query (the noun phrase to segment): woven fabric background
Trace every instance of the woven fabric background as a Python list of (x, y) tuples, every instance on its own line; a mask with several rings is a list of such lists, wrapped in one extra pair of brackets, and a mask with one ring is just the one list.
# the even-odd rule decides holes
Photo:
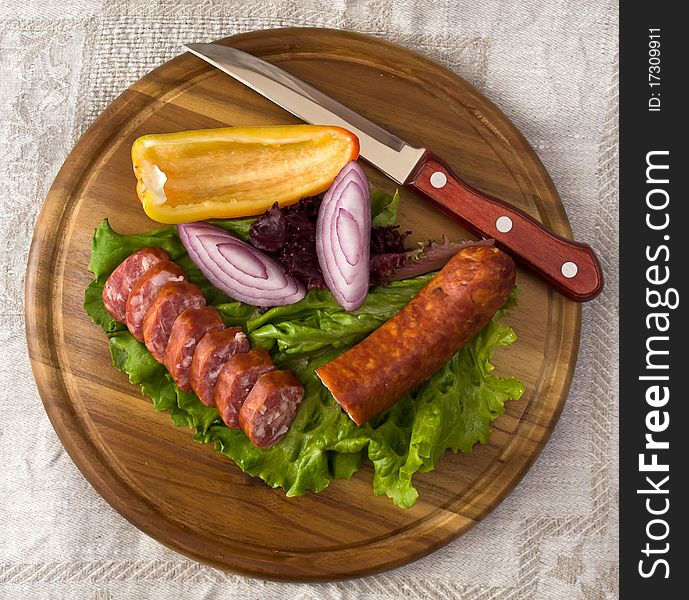
[[(601, 600), (618, 596), (617, 511), (618, 317), (617, 72), (617, 3), (606, 0), (519, 1), (311, 0), (249, 2), (230, 0), (7, 0), (0, 4), (0, 346), (0, 462), (0, 598), (83, 600), (253, 598), (343, 599), (348, 598), (488, 599), (499, 598)], [(345, 28), (380, 36), (426, 54), (475, 84), (515, 122), (539, 154), (561, 194), (577, 238), (594, 246), (600, 254), (608, 285), (601, 296), (585, 306), (580, 357), (566, 408), (543, 454), (516, 489), (492, 514), (462, 537), (424, 559), (385, 574), (344, 582), (314, 585), (280, 584), (235, 576), (197, 564), (165, 548), (132, 527), (108, 506), (81, 476), (57, 438), (45, 414), (31, 374), (23, 326), (23, 279), (33, 227), (49, 185), (77, 138), (114, 97), (144, 73), (181, 52), (181, 42), (205, 41), (249, 30), (299, 25)]]

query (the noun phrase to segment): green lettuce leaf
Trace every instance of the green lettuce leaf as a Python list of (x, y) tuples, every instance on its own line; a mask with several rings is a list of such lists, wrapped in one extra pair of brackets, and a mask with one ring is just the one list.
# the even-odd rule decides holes
[[(524, 386), (515, 379), (494, 377), (491, 361), (494, 349), (513, 343), (516, 334), (499, 320), (515, 301), (514, 296), (476, 337), (426, 383), (378, 417), (360, 428), (347, 416), (315, 374), (315, 369), (336, 357), (393, 316), (433, 277), (433, 273), (373, 288), (361, 309), (351, 314), (341, 309), (328, 291), (312, 290), (303, 300), (290, 306), (272, 308), (261, 315), (256, 308), (233, 300), (209, 284), (188, 257), (172, 226), (137, 235), (119, 235), (104, 220), (95, 232), (89, 268), (95, 277), (85, 292), (84, 307), (89, 316), (107, 333), (113, 366), (128, 374), (131, 383), (139, 386), (157, 411), (169, 411), (175, 425), (192, 428), (197, 443), (213, 443), (216, 450), (234, 461), (242, 470), (274, 487), (282, 487), (289, 497), (323, 490), (334, 478), (348, 478), (361, 468), (362, 460), (370, 460), (374, 468), (374, 493), (387, 495), (398, 507), (412, 507), (419, 497), (412, 480), (415, 473), (431, 471), (447, 450), (470, 452), (474, 444), (486, 442), (490, 434), (490, 423), (503, 411), (505, 400), (520, 398)], [(114, 268), (131, 253), (145, 246), (158, 246), (167, 250), (175, 261), (189, 272), (190, 280), (200, 285), (209, 304), (216, 305), (226, 325), (244, 327), (253, 342), (269, 349), (277, 367), (294, 371), (305, 387), (305, 396), (291, 429), (279, 443), (268, 449), (255, 448), (243, 432), (225, 427), (216, 409), (203, 405), (194, 394), (181, 391), (167, 372), (123, 326), (114, 322), (104, 309), (101, 296), (103, 284)], [(252, 219), (220, 221), (220, 225), (246, 239)], [(399, 199), (378, 200), (378, 214), (394, 221)]]
[(396, 190), (393, 197), (377, 189), (372, 189), (370, 195), (372, 219), (372, 225), (377, 226), (385, 226), (397, 224), (397, 215), (400, 199), (399, 190)]
[(209, 223), (217, 226), (229, 231), (244, 241), (249, 241), (249, 233), (252, 225), (257, 218), (258, 217), (250, 217), (248, 218), (227, 219), (219, 220), (211, 220)]
[(330, 451), (328, 455), (330, 472), (335, 479), (349, 479), (355, 473), (362, 468), (362, 464), (365, 457), (363, 451), (349, 453)]
[(157, 362), (142, 343), (138, 342), (128, 331), (118, 331), (109, 336), (109, 348), (114, 366), (119, 370), (128, 374), (130, 383), (140, 386), (142, 393), (152, 400), (154, 411), (169, 411), (176, 425), (180, 426), (185, 425), (191, 427), (193, 423), (186, 411), (179, 408), (178, 403), (178, 388), (163, 365)]
[(395, 314), (431, 279), (434, 274), (428, 274), (373, 288), (359, 310), (348, 313), (337, 304), (330, 292), (322, 290), (311, 290), (304, 299), (292, 305), (274, 308), (247, 322), (247, 328), (251, 341), (271, 349), (276, 344), (278, 350), (287, 354), (300, 354), (317, 350), (326, 346), (337, 348), (347, 348), (352, 346)]

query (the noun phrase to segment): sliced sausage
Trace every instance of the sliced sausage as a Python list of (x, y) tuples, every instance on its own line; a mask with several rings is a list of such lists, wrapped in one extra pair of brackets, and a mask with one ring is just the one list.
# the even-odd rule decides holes
[(483, 328), (507, 299), (515, 282), (515, 264), (509, 256), (492, 246), (478, 245), (461, 249), (426, 286), (402, 310), (362, 341), (316, 371), (322, 382), (354, 421), (360, 425), (381, 413), (436, 372), (464, 345)]
[(173, 262), (164, 259), (154, 265), (141, 275), (132, 288), (126, 303), (126, 324), (131, 334), (140, 342), (144, 341), (142, 326), (145, 315), (153, 299), (161, 287), (170, 281), (180, 281), (186, 278), (185, 272)]
[(129, 294), (139, 277), (159, 261), (171, 259), (168, 253), (158, 247), (142, 248), (128, 257), (114, 270), (105, 283), (102, 294), (103, 303), (108, 313), (118, 322), (124, 324), (126, 320), (126, 305)]
[(239, 424), (254, 445), (260, 448), (267, 448), (274, 445), (286, 434), (294, 419), (304, 394), (304, 389), (299, 380), (292, 371), (284, 370), (276, 370), (262, 374), (257, 380), (240, 409), (239, 416)]
[(214, 306), (198, 308), (189, 308), (180, 313), (172, 326), (165, 355), (165, 365), (179, 387), (184, 391), (191, 392), (192, 388), (190, 384), (190, 370), (193, 356), (198, 343), (208, 332), (223, 329), (224, 325), (219, 313)]
[(226, 362), (220, 373), (216, 388), (214, 400), (223, 420), (228, 427), (239, 429), (239, 411), (247, 396), (257, 380), (262, 374), (276, 369), (269, 354), (264, 348), (258, 347), (249, 352), (236, 354)]
[(242, 330), (237, 327), (207, 332), (198, 344), (192, 358), (190, 374), (190, 383), (193, 390), (202, 402), (209, 406), (215, 406), (214, 398), (217, 381), (221, 371), (226, 362), (237, 353), (249, 352), (250, 348), (249, 340)]
[(147, 348), (158, 362), (164, 363), (165, 355), (172, 327), (179, 314), (189, 308), (200, 308), (205, 306), (205, 300), (201, 291), (196, 285), (183, 281), (166, 283), (158, 292), (151, 303), (143, 321), (142, 328), (143, 337)]

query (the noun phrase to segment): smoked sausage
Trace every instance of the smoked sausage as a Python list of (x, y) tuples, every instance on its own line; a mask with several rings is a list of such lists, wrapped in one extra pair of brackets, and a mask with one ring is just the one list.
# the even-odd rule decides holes
[(215, 406), (214, 396), (218, 377), (225, 363), (233, 356), (238, 353), (248, 352), (250, 348), (249, 340), (239, 326), (225, 329), (212, 331), (205, 334), (199, 342), (193, 355), (190, 373), (190, 383), (193, 390), (202, 402), (208, 406)]
[(226, 362), (219, 376), (215, 392), (215, 403), (225, 424), (231, 428), (239, 429), (239, 411), (247, 396), (257, 380), (262, 374), (276, 369), (268, 352), (263, 347), (257, 347), (249, 352), (236, 354)]
[(239, 423), (242, 429), (256, 447), (263, 448), (271, 447), (281, 439), (287, 432), (295, 417), (304, 394), (304, 389), (299, 380), (292, 371), (284, 370), (274, 370), (262, 374), (257, 380), (241, 407), (239, 414)]
[(107, 311), (115, 321), (124, 324), (126, 320), (126, 305), (129, 294), (139, 277), (159, 261), (171, 259), (168, 253), (158, 247), (147, 247), (134, 253), (120, 263), (105, 282), (102, 294), (102, 300)]
[(190, 384), (190, 370), (194, 353), (199, 342), (208, 332), (224, 329), (224, 324), (218, 311), (214, 306), (198, 308), (188, 308), (179, 314), (172, 326), (165, 354), (165, 365), (179, 387), (184, 391), (191, 392), (192, 388)]
[(179, 314), (189, 308), (200, 308), (205, 306), (205, 299), (200, 289), (196, 285), (183, 281), (173, 281), (166, 284), (158, 291), (147, 311), (142, 325), (142, 329), (145, 345), (158, 362), (164, 363), (165, 355), (172, 327)]
[(507, 299), (514, 284), (516, 272), (514, 262), (507, 254), (492, 246), (476, 245), (461, 249), (426, 286), (398, 313), (362, 341), (316, 371), (321, 380), (355, 423), (360, 425), (381, 413), (436, 372), (463, 346), (483, 328)]
[(170, 281), (180, 281), (186, 278), (185, 272), (173, 262), (164, 260), (157, 263), (140, 276), (132, 288), (126, 303), (126, 324), (132, 336), (140, 342), (144, 341), (142, 330), (142, 326), (145, 315), (153, 299), (161, 287)]

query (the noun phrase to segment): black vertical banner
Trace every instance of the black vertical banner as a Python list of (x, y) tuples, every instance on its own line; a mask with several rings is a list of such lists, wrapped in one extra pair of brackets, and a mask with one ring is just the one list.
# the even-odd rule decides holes
[(689, 175), (687, 114), (689, 105), (684, 90), (689, 80), (687, 66), (689, 36), (680, 13), (683, 3), (658, 1), (650, 3), (625, 2), (621, 4), (620, 33), (620, 456), (620, 538), (621, 598), (689, 598), (687, 582), (687, 513), (689, 509), (689, 423), (688, 417), (689, 333), (686, 324), (686, 276), (689, 271), (689, 233), (684, 230), (685, 205), (689, 200)]

